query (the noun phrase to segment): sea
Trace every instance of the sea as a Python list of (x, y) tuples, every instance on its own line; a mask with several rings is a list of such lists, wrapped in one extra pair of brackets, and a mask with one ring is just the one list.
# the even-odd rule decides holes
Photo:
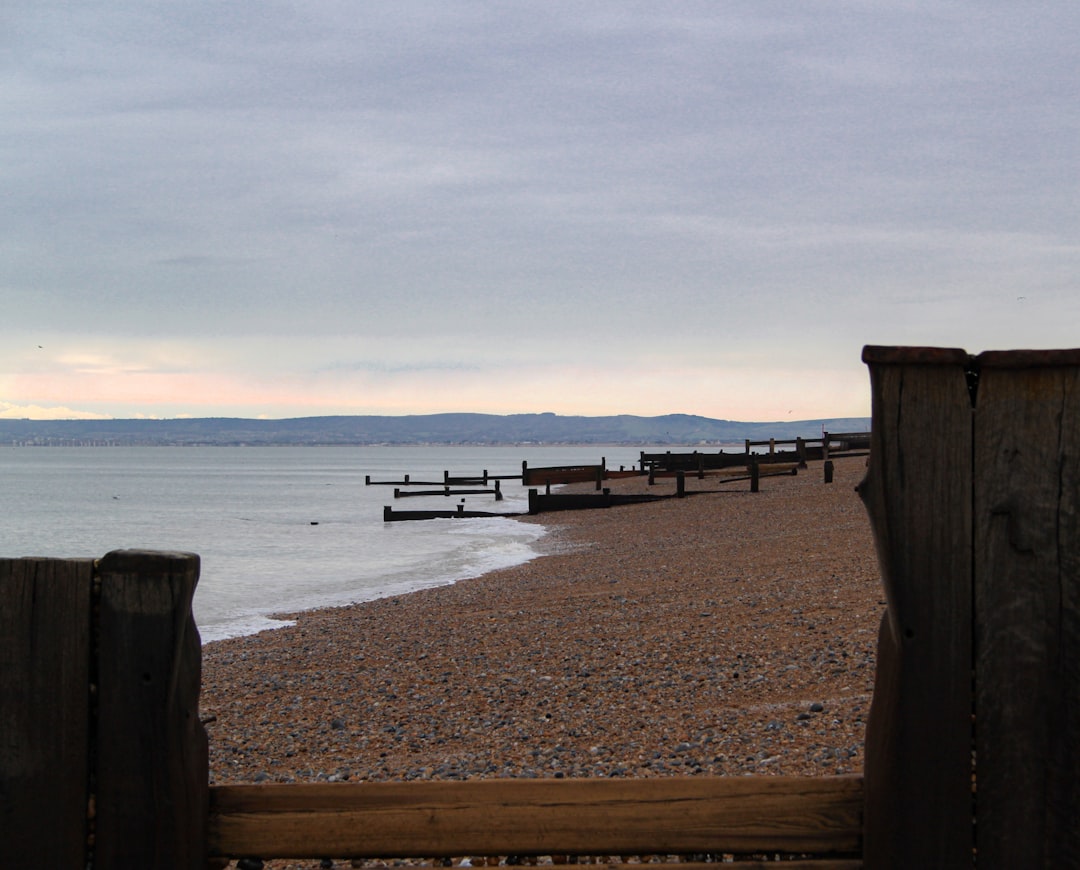
[[(444, 584), (528, 561), (538, 555), (537, 542), (545, 533), (543, 526), (500, 517), (383, 522), (384, 505), (401, 510), (451, 510), (464, 500), (466, 509), (508, 513), (527, 511), (528, 493), (519, 480), (501, 480), (502, 502), (487, 494), (394, 498), (394, 487), (378, 482), (402, 480), (442, 482), (445, 471), (454, 476), (520, 474), (523, 460), (533, 467), (606, 461), (608, 468), (636, 466), (642, 448), (622, 446), (502, 446), (0, 447), (0, 557), (98, 557), (116, 549), (148, 549), (193, 552), (200, 555), (201, 571), (193, 606), (203, 643), (292, 624), (287, 616), (305, 610), (352, 603)], [(411, 491), (437, 488), (413, 485)]]

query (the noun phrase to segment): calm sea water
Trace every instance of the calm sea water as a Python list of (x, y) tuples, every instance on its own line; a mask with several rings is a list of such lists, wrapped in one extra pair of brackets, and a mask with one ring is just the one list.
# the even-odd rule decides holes
[[(111, 550), (132, 548), (192, 551), (200, 554), (202, 569), (193, 609), (204, 641), (245, 634), (284, 624), (272, 616), (323, 606), (343, 604), (455, 581), (533, 558), (542, 527), (503, 518), (383, 523), (383, 505), (404, 509), (450, 509), (463, 498), (438, 496), (393, 500), (393, 486), (365, 486), (365, 479), (442, 480), (444, 469), (455, 475), (519, 473), (523, 459), (533, 466), (606, 461), (612, 469), (637, 462), (639, 448), (587, 446), (571, 447), (284, 447), (0, 448), (0, 556), (98, 557)], [(497, 504), (491, 495), (464, 496), (467, 509), (507, 512), (527, 510), (527, 492), (518, 481), (502, 481), (505, 499)]]

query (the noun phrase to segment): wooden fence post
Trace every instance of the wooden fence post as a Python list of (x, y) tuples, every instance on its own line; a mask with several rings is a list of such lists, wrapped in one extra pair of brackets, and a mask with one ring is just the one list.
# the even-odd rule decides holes
[(93, 560), (0, 559), (0, 851), (0, 863), (13, 867), (81, 868), (87, 866), (89, 825), (88, 812), (90, 789), (89, 745)]
[(100, 559), (97, 570), (100, 583), (98, 638), (98, 681), (95, 868), (204, 868), (206, 859), (206, 823), (208, 808), (208, 756), (206, 735), (197, 713), (201, 676), (201, 643), (190, 608), (199, 572), (199, 557), (195, 554), (115, 551)]
[(871, 374), (873, 417), (870, 469), (861, 488), (874, 528), (889, 606), (881, 631), (877, 678), (866, 738), (865, 866), (943, 868), (973, 865), (1005, 868), (1075, 866), (1080, 860), (1080, 586), (1080, 350), (992, 352), (974, 358), (959, 350), (867, 347), (863, 353)]
[(872, 397), (872, 444), (869, 469), (860, 490), (873, 526), (888, 604), (879, 635), (877, 674), (867, 730), (865, 767), (866, 805), (864, 853), (867, 867), (909, 867), (932, 868), (969, 866), (972, 852), (971, 747), (971, 419), (972, 411), (965, 375), (969, 355), (959, 350), (867, 347), (862, 358), (869, 365)]
[(975, 503), (975, 745), (978, 788), (975, 834), (980, 867), (1059, 867), (1080, 865), (1080, 580), (1080, 350), (983, 353), (977, 358), (978, 382), (974, 432)]

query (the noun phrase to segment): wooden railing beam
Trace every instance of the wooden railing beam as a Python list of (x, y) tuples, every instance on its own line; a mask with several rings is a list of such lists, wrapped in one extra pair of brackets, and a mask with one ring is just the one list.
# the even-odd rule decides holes
[(212, 788), (208, 831), (210, 855), (296, 858), (327, 855), (357, 858), (578, 854), (604, 855), (780, 852), (788, 854), (858, 855), (862, 845), (862, 781), (860, 777), (778, 777), (666, 778), (643, 780), (490, 780), (459, 782), (300, 784), (260, 786), (224, 786)]

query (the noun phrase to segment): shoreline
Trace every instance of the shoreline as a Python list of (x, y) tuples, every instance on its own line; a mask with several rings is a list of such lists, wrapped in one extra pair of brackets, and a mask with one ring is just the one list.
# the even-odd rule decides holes
[[(356, 598), (362, 591), (355, 588), (352, 593), (339, 594), (309, 606), (278, 607), (240, 617), (249, 624), (260, 623), (259, 627), (237, 633), (206, 638), (201, 625), (202, 646), (236, 640), (269, 631), (293, 627), (299, 615), (326, 610), (330, 611), (357, 605), (388, 597), (398, 597), (454, 584), (477, 576), (476, 570), (488, 573), (515, 567), (543, 556), (542, 543), (546, 536), (546, 528), (527, 541), (519, 531), (520, 539), (514, 539), (514, 544), (520, 544), (524, 552), (514, 557), (514, 562), (504, 558), (488, 567), (483, 567), (466, 572), (459, 568), (445, 569), (442, 575), (393, 583), (387, 581), (365, 587), (362, 594), (370, 597)], [(504, 533), (497, 537), (492, 533), (496, 546), (511, 538)], [(504, 517), (506, 522), (515, 522), (527, 515)], [(211, 623), (212, 629), (222, 630), (220, 623)], [(225, 624), (235, 625), (239, 618)], [(539, 526), (539, 522), (529, 524)]]
[[(853, 489), (865, 472), (863, 458), (836, 459), (834, 484), (825, 485), (820, 461), (794, 477), (764, 478), (758, 495), (738, 489), (646, 504), (520, 518), (547, 526), (536, 559), (477, 577), (352, 605), (297, 614), (295, 626), (204, 644), (202, 714), (208, 721), (212, 783), (542, 777), (854, 773), (861, 771), (863, 734), (873, 682), (877, 629), (884, 602), (868, 519)], [(647, 488), (643, 477), (610, 482), (617, 493)], [(687, 490), (714, 488), (716, 480), (687, 478)]]

